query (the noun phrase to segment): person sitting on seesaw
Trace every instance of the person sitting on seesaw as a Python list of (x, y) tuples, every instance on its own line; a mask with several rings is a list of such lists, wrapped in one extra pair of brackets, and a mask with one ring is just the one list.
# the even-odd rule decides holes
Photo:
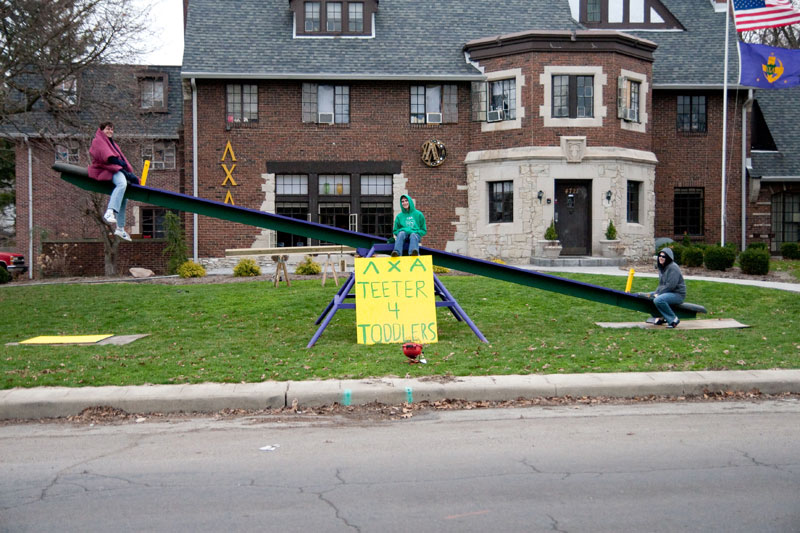
[(397, 257), (403, 255), (403, 250), (407, 238), (409, 243), (408, 247), (410, 256), (418, 256), (421, 237), (427, 234), (426, 221), (423, 213), (415, 208), (413, 200), (410, 196), (405, 194), (401, 196), (401, 212), (396, 216), (393, 231), (395, 238), (394, 248), (391, 254), (392, 257)]

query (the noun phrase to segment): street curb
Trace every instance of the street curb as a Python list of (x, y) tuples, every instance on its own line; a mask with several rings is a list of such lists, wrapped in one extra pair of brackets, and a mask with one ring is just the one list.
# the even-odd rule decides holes
[(520, 375), (463, 377), (429, 377), (416, 379), (390, 378), (234, 384), (207, 383), (192, 385), (115, 386), (74, 388), (64, 387), (15, 388), (0, 391), (0, 419), (30, 419), (74, 416), (89, 407), (108, 406), (132, 413), (216, 412), (225, 409), (240, 409), (253, 410), (289, 407), (296, 399), (298, 407), (319, 407), (336, 403), (344, 405), (362, 405), (374, 402), (397, 405), (406, 402), (453, 400), (480, 401), (501, 401), (540, 397), (624, 397), (697, 395), (705, 392), (757, 390), (765, 394), (800, 393), (800, 369), (786, 370), (717, 371), (681, 372)]

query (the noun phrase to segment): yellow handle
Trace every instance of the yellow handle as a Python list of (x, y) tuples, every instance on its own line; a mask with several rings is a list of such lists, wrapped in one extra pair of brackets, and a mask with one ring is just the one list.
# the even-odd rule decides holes
[(626, 286), (625, 291), (626, 293), (630, 293), (632, 286), (633, 279), (634, 275), (634, 269), (630, 269), (629, 272)]
[(145, 160), (143, 167), (142, 174), (142, 176), (140, 182), (142, 186), (145, 186), (150, 165), (150, 160)]

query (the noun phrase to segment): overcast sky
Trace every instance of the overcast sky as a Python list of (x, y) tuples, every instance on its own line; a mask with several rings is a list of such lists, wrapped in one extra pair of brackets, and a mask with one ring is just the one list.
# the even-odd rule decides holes
[(154, 35), (152, 42), (147, 45), (154, 50), (141, 58), (140, 63), (155, 65), (181, 65), (183, 53), (183, 15), (182, 0), (135, 0), (143, 5), (149, 4), (152, 6), (149, 19), (149, 23)]

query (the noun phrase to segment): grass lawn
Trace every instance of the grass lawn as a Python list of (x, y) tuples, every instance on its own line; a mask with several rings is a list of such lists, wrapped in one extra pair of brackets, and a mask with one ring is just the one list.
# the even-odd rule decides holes
[[(645, 321), (644, 314), (480, 277), (442, 275), (443, 282), (491, 343), (481, 343), (464, 323), (457, 323), (443, 307), (438, 310), (439, 342), (425, 347), (426, 365), (407, 365), (399, 345), (356, 345), (355, 311), (340, 310), (313, 349), (304, 348), (316, 329), (314, 321), (337, 290), (331, 283), (323, 289), (318, 281), (295, 281), (291, 287), (274, 288), (267, 282), (185, 285), (128, 284), (0, 286), (0, 303), (5, 311), (0, 326), (0, 343), (15, 342), (39, 335), (120, 334), (151, 334), (126, 346), (4, 346), (0, 362), (1, 388), (43, 386), (83, 386), (215, 382), (247, 382), (384, 376), (469, 375), (787, 368), (800, 368), (800, 298), (797, 293), (720, 283), (688, 281), (689, 301), (705, 305), (711, 313), (706, 318), (733, 318), (753, 327), (741, 330), (610, 330), (597, 327), (595, 321)], [(570, 274), (570, 278), (624, 290), (625, 277)], [(654, 289), (656, 279), (635, 279), (633, 292)]]

